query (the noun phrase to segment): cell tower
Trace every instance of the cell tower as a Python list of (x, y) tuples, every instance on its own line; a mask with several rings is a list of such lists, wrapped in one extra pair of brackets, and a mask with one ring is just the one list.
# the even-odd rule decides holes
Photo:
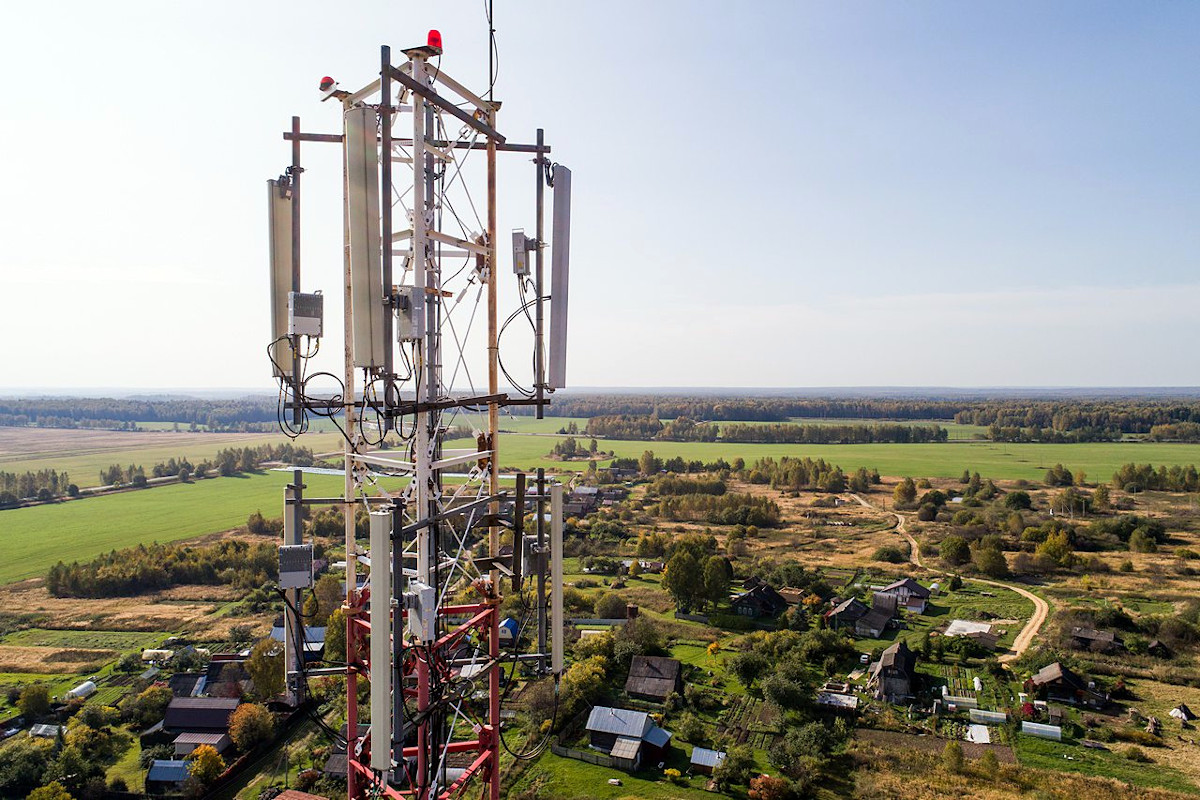
[[(571, 171), (551, 161), (540, 129), (533, 144), (512, 144), (496, 129), (500, 103), (469, 90), (441, 68), (442, 36), (431, 30), (426, 45), (403, 50), (404, 62), (394, 65), (390, 47), (381, 47), (378, 78), (352, 92), (329, 77), (321, 81), (322, 100), (341, 104), (343, 127), (341, 134), (303, 133), (297, 116), (283, 138), (291, 142), (292, 163), (278, 179), (269, 181), (273, 336), (268, 351), (280, 388), (280, 427), (293, 438), (307, 431), (313, 416), (331, 419), (344, 436), (344, 496), (306, 498), (301, 469), (286, 490), (280, 587), (286, 599), (285, 667), (290, 701), (303, 707), (310, 676), (346, 676), (348, 797), (445, 798), (465, 795), (472, 784), (492, 799), (499, 797), (502, 671), (521, 667), (556, 681), (562, 669), (562, 487), (543, 476), (499, 475), (498, 415), (504, 406), (533, 405), (540, 419), (549, 394), (564, 383)], [(302, 292), (300, 277), (300, 155), (303, 143), (342, 144), (345, 354), (342, 378), (306, 369), (323, 333), (323, 294)], [(333, 665), (310, 662), (302, 614), (302, 593), (313, 585), (311, 545), (303, 544), (303, 508), (321, 504), (341, 507), (346, 525), (346, 663)], [(497, 243), (497, 158), (500, 153), (532, 155), (536, 184), (536, 237), (512, 234), (517, 308), (501, 326)], [(513, 320), (528, 322), (533, 336), (533, 386), (521, 389), (502, 366), (500, 336)], [(534, 587), (521, 624), (501, 642), (502, 579), (523, 598), (526, 583)], [(449, 431), (473, 422), (472, 447), (444, 447)], [(369, 731), (360, 731), (359, 679), (369, 680)], [(482, 302), (487, 324), (486, 349), (472, 345), (471, 333)], [(544, 238), (545, 187), (552, 188), (552, 243)], [(319, 397), (308, 385), (316, 378), (340, 384), (334, 393)], [(367, 548), (355, 533), (359, 508), (368, 511)], [(513, 556), (501, 555), (501, 529), (513, 533)], [(471, 370), (486, 364), (486, 392), (480, 391)], [(521, 646), (525, 625), (536, 626), (536, 642)], [(513, 396), (500, 390), (501, 371), (514, 387)], [(546, 286), (544, 257), (549, 249), (552, 285)], [(526, 512), (533, 513), (533, 528), (525, 532)], [(548, 336), (544, 330), (546, 304), (551, 314)]]

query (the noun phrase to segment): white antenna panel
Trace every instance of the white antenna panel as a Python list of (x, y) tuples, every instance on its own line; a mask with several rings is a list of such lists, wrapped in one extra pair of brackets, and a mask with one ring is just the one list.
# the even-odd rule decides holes
[(391, 769), (392, 753), (392, 682), (390, 605), (392, 594), (392, 565), (391, 538), (393, 517), (391, 511), (372, 511), (369, 515), (369, 526), (371, 567), (370, 582), (372, 601), (371, 620), (372, 624), (369, 648), (371, 729), (371, 767), (381, 771)]
[(566, 367), (571, 203), (571, 170), (561, 165), (555, 165), (553, 171), (553, 207), (551, 263), (551, 306), (548, 377), (547, 384), (550, 389), (564, 388), (566, 384)]
[(281, 191), (279, 181), (272, 179), (267, 181), (269, 197), (269, 244), (270, 266), (271, 344), (271, 356), (274, 363), (273, 370), (275, 377), (290, 376), (292, 372), (292, 357), (289, 342), (278, 340), (288, 335), (288, 298), (292, 288), (292, 220), (293, 208), (290, 194)]
[(351, 283), (352, 341), (354, 366), (375, 368), (384, 366), (384, 315), (381, 254), (379, 175), (378, 177), (377, 115), (374, 109), (364, 106), (349, 109), (345, 115), (345, 138)]

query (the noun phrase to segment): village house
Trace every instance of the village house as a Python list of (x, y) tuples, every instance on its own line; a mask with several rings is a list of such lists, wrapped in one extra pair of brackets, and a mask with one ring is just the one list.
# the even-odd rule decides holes
[(635, 655), (632, 660), (628, 679), (625, 685), (626, 692), (630, 697), (659, 703), (664, 702), (671, 692), (682, 694), (683, 690), (681, 663), (676, 659), (654, 656)]
[(872, 607), (868, 612), (854, 622), (855, 634), (861, 637), (880, 638), (896, 614), (898, 600), (896, 596), (876, 593), (872, 598)]
[(589, 737), (589, 746), (609, 755), (616, 767), (628, 771), (637, 771), (644, 761), (654, 762), (664, 759), (672, 736), (670, 732), (656, 725), (650, 715), (645, 712), (597, 706), (591, 710), (586, 726)]
[(776, 616), (787, 609), (788, 603), (768, 584), (760, 582), (732, 599), (731, 606), (734, 612), (740, 615), (755, 618)]
[(922, 586), (910, 577), (906, 577), (887, 586), (875, 592), (875, 596), (892, 596), (896, 598), (897, 606), (912, 613), (921, 614), (925, 612), (927, 602), (931, 595), (930, 590)]
[(1085, 627), (1077, 626), (1071, 628), (1071, 645), (1077, 649), (1085, 649), (1093, 652), (1108, 653), (1124, 648), (1124, 641), (1113, 632), (1107, 631), (1102, 631)]
[(870, 609), (860, 601), (855, 598), (849, 598), (835, 606), (832, 610), (828, 611), (824, 616), (828, 626), (835, 630), (854, 625), (859, 619), (868, 613)]
[(220, 697), (175, 697), (169, 702), (162, 724), (163, 730), (171, 734), (192, 733), (228, 733), (230, 717), (240, 704), (240, 699)]
[(915, 669), (917, 660), (917, 654), (910, 650), (904, 642), (900, 641), (885, 649), (878, 662), (872, 666), (868, 686), (874, 689), (876, 699), (885, 700), (892, 703), (913, 698), (918, 688), (918, 677)]
[(1053, 662), (1040, 670), (1025, 682), (1025, 689), (1032, 694), (1036, 693), (1048, 700), (1062, 702), (1099, 709), (1108, 704), (1110, 697), (1097, 691), (1094, 682), (1086, 681), (1059, 662)]

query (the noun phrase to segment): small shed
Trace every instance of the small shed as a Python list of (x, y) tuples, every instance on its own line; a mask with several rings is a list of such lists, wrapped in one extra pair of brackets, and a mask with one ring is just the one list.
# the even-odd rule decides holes
[(503, 646), (511, 647), (517, 642), (519, 631), (519, 624), (513, 617), (506, 617), (499, 625), (499, 643)]
[(153, 760), (146, 776), (146, 790), (147, 794), (171, 792), (175, 791), (188, 779), (192, 762), (181, 760)]
[(692, 752), (690, 762), (692, 772), (700, 774), (711, 775), (717, 766), (726, 758), (726, 752), (700, 747), (695, 747)]
[(86, 680), (66, 693), (67, 699), (82, 698), (86, 698), (93, 694), (97, 691), (97, 686), (95, 682), (91, 680)]
[(231, 748), (232, 741), (228, 734), (219, 733), (185, 732), (178, 735), (173, 742), (176, 758), (182, 758), (190, 754), (198, 747), (204, 745), (210, 746), (220, 754)]
[(45, 738), (57, 738), (59, 734), (62, 730), (62, 726), (47, 724), (35, 724), (30, 729), (30, 735), (34, 737)]

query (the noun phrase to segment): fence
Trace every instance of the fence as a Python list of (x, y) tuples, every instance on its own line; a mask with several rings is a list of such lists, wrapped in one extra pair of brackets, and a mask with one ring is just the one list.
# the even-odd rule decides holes
[(556, 755), (562, 757), (570, 758), (605, 767), (614, 768), (613, 760), (608, 756), (598, 752), (592, 751), (588, 751), (565, 747), (555, 744), (551, 744), (551, 751)]
[(709, 616), (704, 614), (693, 614), (676, 611), (673, 616), (677, 619), (698, 622), (704, 624), (709, 624)]

